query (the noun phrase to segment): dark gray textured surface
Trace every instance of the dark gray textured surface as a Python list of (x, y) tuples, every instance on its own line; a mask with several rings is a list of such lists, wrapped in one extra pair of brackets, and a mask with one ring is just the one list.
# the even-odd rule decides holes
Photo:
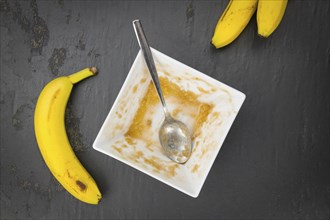
[[(255, 16), (236, 42), (224, 49), (216, 50), (209, 44), (215, 25), (227, 2), (199, 1), (138, 2), (126, 1), (7, 1), (1, 0), (1, 93), (0, 101), (1, 119), (1, 219), (78, 219), (155, 219), (162, 218), (189, 219), (193, 218), (214, 219), (329, 219), (330, 179), (330, 127), (330, 70), (329, 66), (330, 40), (330, 1), (298, 1), (290, 0), (282, 23), (269, 39), (257, 37)], [(144, 174), (92, 149), (92, 144), (122, 85), (138, 50), (131, 22), (135, 18), (141, 18), (150, 44), (156, 49), (245, 93), (247, 98), (215, 162), (198, 198), (194, 199)], [(95, 207), (78, 201), (66, 192), (51, 175), (42, 159), (34, 137), (33, 114), (37, 97), (44, 85), (56, 76), (65, 75), (95, 64), (99, 69), (99, 75), (77, 85), (72, 94), (66, 116), (70, 140), (75, 147), (76, 154), (98, 183), (103, 196), (101, 203)]]

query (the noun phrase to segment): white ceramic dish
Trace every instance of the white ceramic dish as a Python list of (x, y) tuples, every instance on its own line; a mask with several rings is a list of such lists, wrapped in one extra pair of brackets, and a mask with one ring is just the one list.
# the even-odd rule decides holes
[[(131, 68), (118, 96), (109, 113), (93, 144), (94, 149), (104, 153), (137, 169), (193, 197), (197, 197), (213, 164), (231, 126), (245, 98), (244, 94), (208, 76), (169, 57), (152, 48), (152, 51), (160, 78), (174, 85), (181, 90), (180, 95), (184, 94), (189, 96), (183, 96), (179, 100), (170, 94), (165, 96), (167, 105), (173, 116), (187, 124), (194, 137), (193, 142), (193, 152), (188, 162), (182, 165), (177, 164), (168, 159), (163, 152), (158, 139), (158, 131), (164, 116), (159, 102), (144, 108), (141, 102), (147, 99), (147, 92), (152, 86), (151, 78), (145, 64), (140, 50)], [(143, 127), (137, 130), (136, 123), (132, 126), (132, 122), (142, 118)], [(192, 99), (189, 94), (194, 94)]]

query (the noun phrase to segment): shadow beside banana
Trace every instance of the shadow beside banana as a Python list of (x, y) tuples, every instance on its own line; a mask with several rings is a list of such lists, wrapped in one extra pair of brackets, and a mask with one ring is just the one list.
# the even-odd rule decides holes
[(66, 106), (74, 84), (88, 77), (95, 75), (97, 71), (95, 67), (87, 68), (71, 75), (67, 76), (59, 77), (49, 82), (44, 88), (40, 94), (36, 105), (34, 117), (35, 135), (43, 158), (46, 164), (54, 176), (68, 192), (81, 201), (92, 204), (97, 204), (101, 198), (101, 194), (94, 180), (89, 174), (79, 161), (73, 151), (67, 136), (65, 128), (65, 114)]
[(257, 16), (258, 34), (263, 37), (269, 37), (277, 27), (282, 19), (287, 5), (288, 0), (230, 0), (225, 10), (219, 20), (216, 26), (214, 34), (211, 42), (216, 48), (220, 48), (225, 46), (229, 44), (235, 40), (240, 34), (244, 29), (257, 9)]

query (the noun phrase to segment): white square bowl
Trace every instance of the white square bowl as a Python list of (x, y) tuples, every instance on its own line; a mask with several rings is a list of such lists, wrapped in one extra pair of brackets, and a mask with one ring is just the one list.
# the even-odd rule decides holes
[(158, 139), (158, 131), (164, 117), (160, 103), (146, 108), (143, 120), (148, 122), (149, 127), (141, 129), (141, 137), (132, 137), (127, 134), (145, 96), (152, 82), (144, 61), (143, 54), (139, 52), (131, 68), (118, 96), (111, 109), (93, 144), (93, 148), (141, 171), (193, 197), (197, 197), (213, 164), (229, 130), (239, 110), (245, 99), (245, 95), (241, 92), (230, 87), (202, 73), (171, 58), (152, 48), (152, 51), (160, 79), (164, 79), (180, 88), (184, 93), (196, 95), (194, 99), (194, 104), (199, 103), (204, 106), (209, 106), (208, 112), (204, 117), (205, 121), (200, 121), (199, 115), (203, 114), (202, 110), (186, 103), (181, 103), (174, 99), (165, 96), (169, 110), (174, 117), (186, 123), (194, 137), (193, 142), (193, 151), (189, 160), (184, 164), (176, 164), (165, 156)]

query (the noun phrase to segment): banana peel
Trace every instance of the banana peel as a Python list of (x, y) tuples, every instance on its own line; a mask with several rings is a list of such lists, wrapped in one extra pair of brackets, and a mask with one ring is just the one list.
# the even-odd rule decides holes
[(216, 26), (214, 34), (212, 38), (212, 43), (216, 48), (220, 48), (225, 46), (229, 44), (235, 40), (240, 34), (244, 29), (250, 20), (256, 10), (257, 6), (258, 0), (246, 0), (242, 1), (236, 0), (230, 0), (230, 1), (222, 15), (219, 20)]
[(258, 34), (263, 37), (268, 37), (273, 33), (280, 23), (284, 15), (288, 1), (289, 0), (259, 0), (258, 4), (257, 15)]
[(36, 105), (34, 117), (34, 125), (35, 133), (40, 152), (46, 164), (53, 175), (68, 192), (81, 201), (91, 204), (97, 204), (101, 198), (101, 194), (94, 180), (77, 158), (69, 142), (65, 128), (65, 112), (67, 103), (74, 85), (85, 78), (95, 75), (97, 71), (95, 67), (87, 68), (71, 75), (59, 77), (51, 81), (45, 86), (40, 94)]
[(225, 46), (233, 42), (241, 33), (245, 28), (251, 19), (256, 10), (257, 12), (258, 35), (265, 37), (269, 37), (274, 31), (278, 26), (282, 19), (285, 11), (288, 0), (230, 0), (225, 10), (221, 16), (216, 26), (211, 42), (216, 48), (220, 48)]

